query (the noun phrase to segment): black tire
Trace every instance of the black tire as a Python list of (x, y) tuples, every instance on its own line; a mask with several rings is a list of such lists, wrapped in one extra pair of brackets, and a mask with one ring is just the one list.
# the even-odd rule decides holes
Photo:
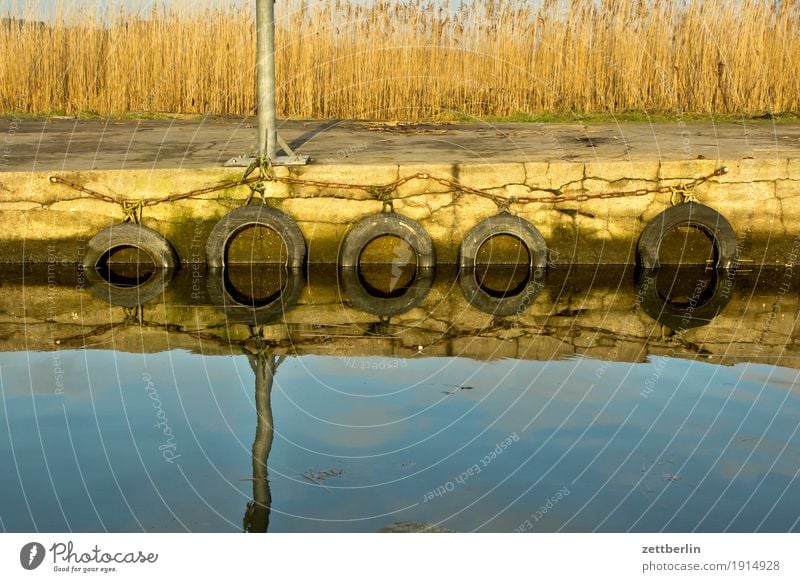
[(467, 232), (461, 244), (459, 255), (459, 264), (462, 269), (470, 269), (475, 267), (478, 253), (483, 244), (491, 238), (500, 235), (509, 235), (518, 239), (527, 249), (530, 258), (529, 263), (530, 267), (534, 269), (546, 268), (547, 264), (547, 245), (541, 233), (529, 222), (519, 217), (508, 214), (501, 214), (484, 219)]
[(166, 269), (160, 268), (151, 273), (147, 280), (137, 285), (121, 285), (107, 279), (99, 268), (91, 267), (84, 270), (84, 275), (94, 296), (107, 302), (112, 305), (131, 308), (146, 304), (157, 298), (163, 298), (165, 292), (175, 273), (175, 269)]
[(301, 293), (305, 286), (305, 278), (302, 270), (284, 268), (282, 270), (285, 281), (279, 292), (268, 298), (257, 302), (245, 297), (234, 289), (229, 276), (230, 268), (209, 268), (206, 274), (209, 299), (214, 306), (224, 313), (229, 323), (252, 325), (265, 325), (278, 321), (297, 304)]
[(637, 271), (635, 281), (637, 302), (645, 313), (661, 324), (675, 331), (690, 329), (707, 325), (725, 309), (733, 294), (735, 270), (712, 270), (712, 281), (703, 288), (697, 297), (684, 304), (678, 304), (661, 295), (658, 288), (658, 276), (665, 272), (661, 269), (642, 269)]
[(280, 210), (264, 205), (254, 205), (237, 208), (222, 218), (213, 228), (207, 241), (206, 252), (207, 263), (210, 268), (221, 268), (226, 266), (228, 249), (232, 240), (239, 232), (248, 227), (257, 226), (268, 228), (276, 232), (281, 238), (286, 248), (288, 256), (285, 266), (293, 270), (302, 269), (305, 262), (307, 249), (305, 240), (299, 228), (291, 218)]
[(638, 264), (645, 269), (654, 269), (660, 267), (659, 258), (660, 246), (667, 232), (675, 228), (684, 226), (698, 228), (704, 231), (712, 239), (715, 255), (715, 267), (719, 269), (733, 269), (737, 259), (737, 244), (735, 232), (727, 219), (714, 209), (704, 205), (690, 202), (671, 207), (661, 213), (648, 223), (640, 236), (637, 247)]
[(420, 223), (402, 215), (391, 212), (372, 215), (357, 222), (354, 226), (345, 236), (339, 248), (338, 261), (339, 266), (345, 268), (357, 268), (359, 264), (361, 255), (368, 244), (374, 240), (386, 236), (398, 237), (409, 245), (415, 253), (417, 269), (426, 269), (435, 267), (435, 252), (431, 238)]
[(370, 290), (370, 286), (364, 279), (358, 267), (344, 267), (339, 270), (340, 276), (341, 292), (353, 307), (370, 314), (386, 317), (398, 315), (407, 312), (421, 304), (431, 290), (435, 273), (435, 269), (431, 267), (417, 268), (413, 280), (410, 284), (388, 296), (382, 296)]
[(475, 268), (463, 268), (459, 274), (459, 282), (464, 296), (471, 305), (480, 311), (500, 317), (521, 314), (533, 304), (541, 293), (545, 285), (545, 269), (519, 266), (527, 270), (527, 278), (516, 288), (504, 293), (495, 293), (485, 288), (479, 283)]
[(145, 226), (129, 223), (122, 223), (102, 230), (89, 241), (82, 260), (83, 267), (88, 270), (98, 267), (113, 250), (124, 248), (133, 248), (138, 249), (146, 254), (156, 268), (167, 269), (172, 269), (177, 266), (178, 260), (170, 243), (159, 233)]

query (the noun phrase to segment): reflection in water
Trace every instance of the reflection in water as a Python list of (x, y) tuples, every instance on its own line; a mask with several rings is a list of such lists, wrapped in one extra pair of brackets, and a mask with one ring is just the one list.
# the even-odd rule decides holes
[(463, 269), (459, 276), (460, 285), (466, 299), (474, 307), (486, 313), (500, 317), (520, 314), (528, 309), (538, 298), (545, 286), (545, 270), (521, 265), (511, 266), (485, 266)]
[(692, 328), (706, 326), (723, 311), (733, 295), (736, 271), (682, 267), (676, 268), (644, 269), (637, 273), (636, 290), (637, 299), (646, 313), (662, 324), (675, 331), (683, 331)]
[[(706, 325), (724, 310), (733, 295), (736, 271), (707, 269), (696, 267), (664, 268), (637, 270), (635, 276), (635, 302), (655, 320), (674, 330), (684, 330)], [(278, 266), (250, 265), (200, 271), (194, 265), (192, 269), (192, 300), (199, 297), (197, 279), (206, 279), (208, 300), (223, 312), (229, 322), (256, 325), (275, 323), (297, 304), (306, 284), (304, 273)], [(410, 278), (405, 270), (397, 273), (372, 266), (339, 270), (340, 298), (362, 311), (383, 317), (400, 315), (420, 306), (431, 291), (435, 276), (434, 269), (414, 269)], [(546, 287), (546, 270), (520, 266), (485, 266), (461, 270), (458, 279), (464, 298), (479, 311), (499, 317), (522, 314), (534, 304)], [(147, 268), (140, 272), (106, 273), (99, 269), (88, 269), (85, 274), (95, 296), (117, 306), (136, 307), (161, 299), (174, 275), (174, 270)], [(398, 277), (407, 279), (402, 286), (396, 284)], [(114, 268), (138, 268), (137, 264)]]
[(92, 288), (95, 297), (105, 300), (111, 305), (131, 308), (143, 305), (156, 300), (163, 300), (165, 292), (175, 274), (175, 269), (163, 269), (144, 264), (113, 264), (104, 263), (97, 267), (82, 270), (83, 275)]
[(301, 271), (287, 269), (279, 266), (263, 265), (250, 265), (246, 266), (233, 266), (223, 269), (209, 269), (206, 275), (209, 300), (222, 311), (229, 322), (251, 325), (264, 325), (278, 321), (296, 304), (305, 285), (305, 278)]
[[(308, 278), (281, 270), (196, 272), (185, 267), (144, 307), (108, 306), (102, 284), (74, 271), (3, 273), (0, 315), (0, 465), (9, 468), (0, 484), (1, 527), (10, 531), (358, 531), (438, 529), (461, 531), (799, 531), (800, 467), (800, 348), (794, 338), (800, 285), (784, 273), (659, 272), (551, 270), (538, 280), (537, 296), (521, 306), (533, 278), (501, 272), (473, 277), (496, 299), (518, 302), (510, 315), (502, 303), (488, 313), (463, 291), (455, 272), (440, 268), (415, 308), (389, 316), (356, 308), (336, 269), (309, 271)], [(166, 442), (174, 453), (168, 461), (161, 453)], [(680, 333), (664, 335), (662, 325)]]
[[(785, 362), (795, 351), (791, 328), (782, 318), (765, 327), (761, 324), (779, 295), (783, 314), (794, 306), (799, 277), (790, 278), (783, 293), (769, 286), (785, 277), (762, 269), (757, 276), (733, 272), (662, 268), (656, 271), (585, 269), (519, 270), (518, 266), (458, 272), (445, 268), (418, 270), (413, 284), (396, 297), (375, 297), (359, 283), (356, 269), (315, 268), (307, 274), (278, 267), (204, 270), (191, 266), (174, 273), (156, 272), (145, 285), (155, 284), (152, 294), (141, 289), (123, 289), (124, 297), (111, 294), (109, 285), (85, 274), (72, 272), (41, 273), (42, 281), (54, 280), (37, 288), (37, 272), (29, 270), (24, 278), (28, 288), (22, 292), (23, 276), (4, 275), (9, 315), (22, 316), (23, 297), (30, 299), (24, 308), (25, 325), (8, 320), (13, 330), (0, 337), (0, 349), (20, 349), (19, 336), (28, 349), (51, 349), (55, 341), (62, 349), (83, 347), (90, 337), (93, 346), (111, 348), (142, 346), (151, 351), (178, 348), (198, 352), (256, 349), (252, 327), (264, 326), (269, 345), (280, 354), (304, 353), (406, 357), (459, 355), (483, 359), (502, 357), (545, 359), (584, 355), (615, 360), (640, 361), (650, 356), (713, 357), (722, 364), (756, 360), (773, 363)], [(148, 340), (120, 344), (124, 328), (136, 325), (147, 330)], [(35, 321), (71, 321), (51, 335), (44, 322), (39, 333)], [(650, 333), (653, 320), (674, 331), (668, 336)], [(114, 306), (137, 308), (137, 315), (107, 309), (110, 300)], [(88, 301), (84, 291), (87, 285), (95, 299)], [(45, 300), (33, 301), (38, 292)], [(55, 313), (63, 304), (65, 314)], [(740, 330), (733, 338), (732, 326)], [(159, 337), (159, 329), (170, 337)]]
[(268, 474), (268, 462), (274, 436), (274, 430), (271, 400), (271, 393), (275, 374), (278, 364), (274, 355), (267, 353), (263, 353), (256, 356), (249, 356), (250, 365), (255, 375), (255, 400), (257, 416), (257, 427), (252, 449), (253, 487), (253, 499), (247, 506), (243, 521), (244, 531), (252, 533), (266, 533), (269, 528), (269, 519), (272, 502)]
[(370, 314), (386, 317), (403, 314), (419, 306), (429, 294), (434, 280), (435, 270), (431, 268), (413, 268), (413, 275), (409, 276), (406, 268), (392, 268), (388, 270), (367, 266), (351, 268), (343, 268), (338, 271), (342, 290), (342, 300), (350, 302), (355, 308)]
[(100, 260), (96, 267), (97, 272), (109, 283), (118, 287), (133, 287), (141, 285), (147, 282), (156, 270), (155, 266), (151, 263), (143, 262), (124, 262), (120, 263), (111, 260), (108, 255)]

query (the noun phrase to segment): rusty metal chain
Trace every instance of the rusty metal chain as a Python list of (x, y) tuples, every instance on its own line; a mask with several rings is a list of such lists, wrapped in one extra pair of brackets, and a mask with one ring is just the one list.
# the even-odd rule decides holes
[[(395, 198), (391, 195), (401, 186), (415, 179), (432, 181), (452, 189), (456, 193), (479, 196), (493, 201), (501, 212), (508, 212), (513, 204), (555, 204), (567, 202), (580, 202), (670, 193), (670, 201), (676, 193), (683, 194), (683, 202), (697, 202), (693, 191), (698, 185), (727, 173), (727, 168), (721, 167), (708, 175), (691, 180), (679, 186), (661, 186), (656, 188), (588, 194), (584, 193), (569, 195), (555, 194), (547, 196), (533, 196), (509, 197), (466, 186), (456, 180), (419, 173), (400, 178), (386, 185), (357, 184), (309, 180), (287, 176), (276, 176), (271, 166), (262, 165), (249, 168), (242, 179), (182, 193), (151, 199), (127, 199), (106, 195), (61, 177), (51, 176), (49, 182), (62, 185), (100, 200), (122, 206), (126, 221), (140, 222), (143, 208), (156, 205), (200, 196), (245, 185), (251, 188), (248, 204), (257, 192), (265, 203), (266, 182), (275, 182), (303, 187), (314, 187), (323, 189), (326, 193), (314, 195), (320, 197), (343, 198), (336, 190), (359, 190), (368, 193), (376, 200), (383, 202), (383, 212), (392, 210)], [(259, 176), (249, 176), (256, 169), (260, 169)]]
[(125, 215), (123, 222), (131, 222), (134, 224), (141, 224), (142, 213), (144, 204), (142, 200), (137, 200), (133, 201), (129, 200), (123, 200), (121, 203), (122, 208)]
[(59, 184), (92, 197), (109, 203), (129, 206), (141, 204), (142, 208), (199, 196), (245, 185), (249, 185), (263, 180), (260, 176), (249, 178), (243, 180), (229, 181), (217, 185), (190, 191), (183, 193), (166, 196), (158, 198), (139, 199), (127, 198), (119, 198), (101, 193), (74, 182), (58, 176), (50, 176), (49, 181), (54, 184)]

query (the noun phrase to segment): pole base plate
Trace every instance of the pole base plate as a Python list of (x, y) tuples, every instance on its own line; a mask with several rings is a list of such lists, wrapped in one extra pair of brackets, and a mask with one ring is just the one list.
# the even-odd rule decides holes
[[(300, 166), (309, 164), (310, 160), (310, 156), (304, 155), (295, 155), (293, 156), (278, 156), (271, 160), (272, 166)], [(252, 157), (235, 157), (224, 163), (224, 167), (248, 167), (256, 161), (256, 158)]]

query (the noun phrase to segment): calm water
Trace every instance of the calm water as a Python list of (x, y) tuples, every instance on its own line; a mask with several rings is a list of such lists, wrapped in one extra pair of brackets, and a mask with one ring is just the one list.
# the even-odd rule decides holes
[[(206, 290), (206, 277), (185, 268), (160, 294), (146, 298), (144, 309), (104, 293), (109, 289), (69, 270), (7, 275), (3, 281), (0, 332), (0, 528), (5, 531), (171, 531), (372, 532), (397, 522), (428, 523), (458, 531), (800, 531), (800, 399), (795, 332), (797, 284), (781, 288), (781, 272), (738, 275), (731, 295), (707, 301), (715, 315), (674, 330), (653, 318), (630, 272), (550, 273), (527, 309), (497, 318), (471, 306), (453, 275), (440, 272), (420, 303), (404, 312), (378, 316), (352, 305), (332, 272), (311, 273), (284, 317), (249, 327), (234, 320), (242, 313), (213, 305), (215, 294)], [(673, 303), (685, 311), (693, 285)]]

